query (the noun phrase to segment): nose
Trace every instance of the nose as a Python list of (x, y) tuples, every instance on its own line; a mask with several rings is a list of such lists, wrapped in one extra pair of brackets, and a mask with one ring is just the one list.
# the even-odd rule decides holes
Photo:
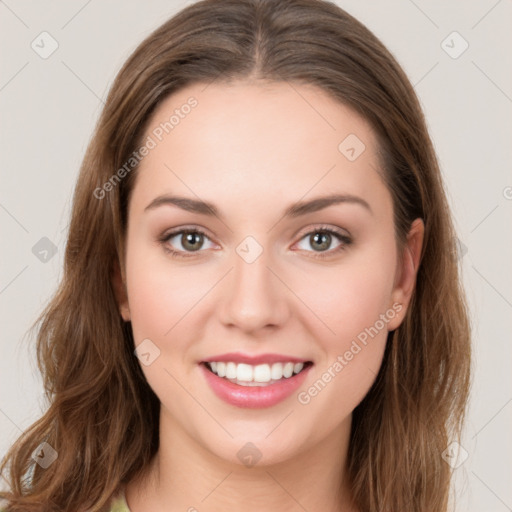
[(283, 325), (289, 316), (289, 307), (286, 287), (278, 276), (279, 272), (270, 259), (268, 252), (264, 250), (255, 261), (248, 262), (235, 251), (233, 255), (233, 269), (226, 278), (221, 293), (221, 320), (225, 326), (232, 328), (236, 327), (241, 330), (248, 333), (255, 333), (260, 330), (275, 328)]

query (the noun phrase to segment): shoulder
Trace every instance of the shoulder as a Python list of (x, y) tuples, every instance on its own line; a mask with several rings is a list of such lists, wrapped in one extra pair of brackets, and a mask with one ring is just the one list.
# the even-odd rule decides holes
[[(118, 495), (113, 498), (111, 502), (109, 512), (131, 512), (126, 502), (124, 492), (120, 491)], [(5, 512), (8, 510), (4, 508), (0, 508), (0, 512)]]
[[(108, 512), (130, 512), (125, 500), (124, 497), (119, 497), (114, 499), (113, 499), (111, 503), (111, 507)], [(2, 508), (1, 507), (0, 512), (6, 512), (6, 509)]]
[(112, 500), (111, 505), (109, 512), (130, 512), (126, 502), (124, 492), (120, 490), (120, 493)]

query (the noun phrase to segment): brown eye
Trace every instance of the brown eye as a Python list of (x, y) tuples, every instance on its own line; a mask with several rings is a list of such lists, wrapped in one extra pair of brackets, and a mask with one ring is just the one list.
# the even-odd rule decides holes
[(207, 248), (212, 248), (214, 244), (210, 241), (209, 237), (205, 233), (198, 229), (180, 229), (164, 235), (160, 238), (160, 242), (166, 251), (177, 257), (184, 256), (182, 257), (192, 256), (194, 252), (201, 252), (201, 250), (205, 248), (205, 243), (209, 241), (211, 245)]
[[(308, 252), (312, 252), (315, 257), (327, 257), (335, 254), (344, 249), (352, 243), (352, 239), (347, 235), (331, 228), (324, 227), (318, 228), (307, 233), (302, 237), (298, 245), (299, 248)], [(337, 245), (333, 246), (336, 241)], [(308, 245), (312, 250), (308, 249)]]
[(196, 232), (188, 232), (180, 235), (181, 237), (181, 243), (185, 250), (195, 251), (199, 250), (202, 246), (204, 242), (204, 235), (200, 233)]
[(331, 244), (332, 240), (332, 236), (328, 233), (324, 232), (318, 232), (310, 235), (309, 242), (313, 248), (323, 251), (329, 248)]

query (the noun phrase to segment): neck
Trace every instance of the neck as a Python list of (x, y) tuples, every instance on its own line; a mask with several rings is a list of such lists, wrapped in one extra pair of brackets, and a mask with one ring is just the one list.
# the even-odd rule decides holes
[(163, 408), (160, 419), (160, 440), (159, 449), (143, 479), (129, 484), (126, 489), (126, 499), (131, 512), (140, 512), (144, 510), (161, 511), (190, 511), (229, 512), (242, 509), (247, 512), (255, 512), (263, 509), (269, 512), (287, 510), (293, 511), (320, 510), (327, 512), (357, 512), (352, 503), (344, 469), (347, 456), (351, 416), (335, 431), (308, 450), (281, 461), (265, 465), (258, 463), (250, 467), (239, 461), (230, 461), (220, 457), (203, 447), (166, 414)]

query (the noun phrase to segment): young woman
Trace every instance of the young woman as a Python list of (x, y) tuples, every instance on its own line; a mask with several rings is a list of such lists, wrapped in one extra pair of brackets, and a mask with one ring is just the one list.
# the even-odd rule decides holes
[(37, 349), (49, 404), (46, 414), (23, 434), (5, 457), (2, 468), (11, 488), (2, 494), (7, 511), (64, 511), (293, 510), (442, 512), (448, 510), (451, 469), (441, 454), (460, 434), (469, 386), (470, 342), (467, 312), (458, 273), (455, 235), (434, 150), (413, 88), (393, 57), (367, 28), (334, 4), (316, 0), (207, 0), (188, 6), (148, 37), (134, 52), (116, 78), (83, 163), (76, 188), (62, 283), (41, 319)]

